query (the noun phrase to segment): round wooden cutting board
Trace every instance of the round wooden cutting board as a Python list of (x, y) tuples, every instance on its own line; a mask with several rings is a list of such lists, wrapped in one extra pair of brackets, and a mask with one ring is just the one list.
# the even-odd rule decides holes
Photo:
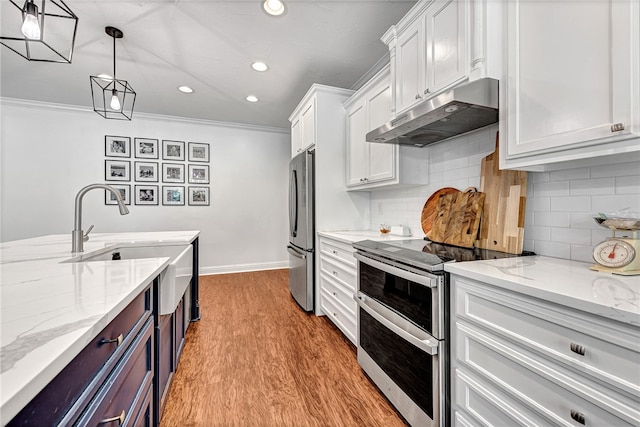
[(451, 187), (445, 187), (438, 190), (431, 195), (427, 200), (423, 208), (421, 215), (421, 224), (425, 235), (431, 231), (433, 224), (434, 219), (437, 211), (438, 203), (440, 196), (455, 193), (460, 191), (456, 189)]

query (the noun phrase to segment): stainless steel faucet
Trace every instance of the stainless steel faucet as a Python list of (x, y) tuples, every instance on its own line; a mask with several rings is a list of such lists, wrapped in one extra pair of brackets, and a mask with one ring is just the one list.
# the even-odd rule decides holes
[(121, 216), (130, 213), (124, 202), (119, 191), (109, 185), (101, 184), (91, 184), (81, 189), (77, 194), (75, 198), (74, 224), (74, 228), (72, 232), (72, 252), (75, 253), (83, 252), (83, 243), (89, 239), (88, 235), (93, 227), (92, 225), (85, 235), (82, 229), (82, 199), (87, 192), (94, 189), (104, 189), (110, 191), (115, 197), (118, 204)]

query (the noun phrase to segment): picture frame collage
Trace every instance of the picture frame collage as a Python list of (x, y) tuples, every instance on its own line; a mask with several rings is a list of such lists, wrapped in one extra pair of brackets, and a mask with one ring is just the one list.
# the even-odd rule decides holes
[[(173, 140), (163, 140), (135, 137), (132, 144), (131, 137), (123, 136), (105, 135), (105, 181), (120, 192), (126, 205), (130, 205), (133, 198), (135, 205), (159, 205), (161, 200), (163, 206), (210, 206), (210, 147), (208, 143), (189, 142)], [(105, 191), (105, 205), (117, 205), (116, 198), (111, 192)], [(131, 184), (133, 180), (133, 193), (131, 193)]]

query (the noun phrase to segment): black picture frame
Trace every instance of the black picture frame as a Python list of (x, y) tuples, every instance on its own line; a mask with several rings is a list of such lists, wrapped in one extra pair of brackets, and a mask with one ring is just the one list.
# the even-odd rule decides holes
[(203, 186), (188, 186), (188, 204), (191, 206), (210, 206), (210, 188)]
[(210, 147), (208, 143), (204, 143), (188, 142), (188, 160), (191, 162), (209, 162), (210, 156)]
[[(122, 197), (125, 205), (131, 205), (131, 189), (130, 191), (131, 186), (128, 184), (114, 184), (110, 183), (109, 185), (119, 191), (120, 191)], [(105, 205), (117, 205), (116, 199), (112, 192), (105, 190)]]
[(135, 205), (158, 205), (160, 196), (159, 192), (158, 185), (135, 185), (134, 195), (135, 197)]
[(162, 204), (166, 206), (185, 206), (185, 186), (162, 186)]
[(198, 184), (210, 184), (209, 171), (209, 165), (197, 164), (188, 164), (188, 182)]
[(140, 162), (136, 161), (134, 164), (134, 180), (137, 182), (158, 182), (158, 162)]
[(154, 159), (158, 159), (159, 157), (158, 139), (142, 138), (135, 137), (134, 140), (134, 154), (135, 158)]
[(119, 181), (130, 182), (130, 161), (118, 160), (105, 160), (105, 181)]
[(164, 160), (185, 161), (185, 141), (163, 140), (162, 155), (162, 159)]
[(105, 135), (105, 156), (110, 157), (118, 157), (129, 158), (131, 157), (130, 148), (130, 137), (123, 136)]
[(162, 182), (167, 183), (185, 183), (185, 164), (169, 163), (162, 163)]

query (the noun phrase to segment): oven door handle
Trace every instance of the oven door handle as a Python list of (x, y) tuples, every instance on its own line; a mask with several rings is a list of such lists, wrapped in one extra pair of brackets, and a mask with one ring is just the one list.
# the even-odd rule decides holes
[(439, 280), (422, 275), (417, 274), (403, 269), (386, 264), (368, 257), (362, 255), (356, 252), (354, 256), (357, 260), (377, 269), (385, 272), (431, 288), (436, 288)]
[[(418, 337), (401, 325), (408, 322), (406, 320), (394, 319), (396, 317), (400, 317), (383, 308), (386, 313), (381, 312), (375, 305), (379, 305), (360, 292), (354, 298), (360, 308), (361, 308), (385, 327), (412, 344), (424, 351), (430, 355), (434, 355), (438, 354), (439, 341), (432, 337), (424, 338)], [(371, 300), (374, 304), (370, 304)]]

